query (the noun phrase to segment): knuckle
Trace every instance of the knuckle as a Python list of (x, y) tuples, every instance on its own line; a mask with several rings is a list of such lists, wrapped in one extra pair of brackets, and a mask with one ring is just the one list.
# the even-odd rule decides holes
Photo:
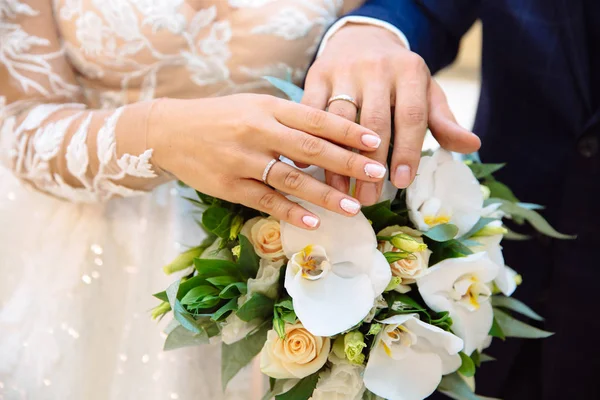
[(270, 211), (275, 209), (275, 208), (277, 204), (277, 196), (275, 193), (267, 192), (269, 193), (262, 194), (260, 197), (259, 201), (259, 205), (262, 209)]
[(389, 62), (389, 56), (386, 54), (378, 53), (380, 54), (373, 54), (364, 60), (364, 66), (378, 70), (382, 69), (388, 66)]
[(285, 205), (284, 208), (283, 213), (281, 213), (285, 215), (285, 220), (288, 221), (292, 221), (293, 219), (295, 207), (293, 204), (289, 204), (291, 205)]
[(321, 194), (320, 197), (322, 204), (327, 205), (331, 204), (334, 194), (334, 190), (332, 189), (324, 189)]
[(358, 154), (354, 153), (350, 153), (347, 158), (346, 160), (345, 167), (347, 172), (353, 171), (358, 162), (358, 158), (359, 158)]
[(424, 106), (411, 105), (413, 106), (408, 106), (404, 108), (402, 112), (405, 123), (409, 125), (422, 125), (426, 120), (426, 114)]
[(391, 116), (387, 115), (382, 111), (378, 109), (376, 109), (369, 112), (364, 118), (364, 125), (377, 133), (381, 133), (385, 130), (390, 128), (391, 122)]
[(322, 129), (325, 123), (327, 116), (325, 112), (314, 108), (311, 108), (306, 111), (305, 118), (306, 123), (311, 130), (317, 130), (317, 131)]
[(407, 68), (412, 71), (419, 72), (429, 71), (428, 67), (427, 67), (426, 63), (422, 57), (415, 53), (409, 53), (406, 57), (404, 62)]
[(304, 178), (303, 174), (296, 170), (292, 170), (288, 172), (287, 172), (284, 178), (284, 186), (288, 189), (292, 190), (296, 190), (300, 188), (303, 184), (305, 179)]
[(303, 140), (301, 146), (303, 152), (306, 156), (311, 157), (315, 157), (322, 156), (325, 151), (325, 142), (313, 136), (309, 136)]

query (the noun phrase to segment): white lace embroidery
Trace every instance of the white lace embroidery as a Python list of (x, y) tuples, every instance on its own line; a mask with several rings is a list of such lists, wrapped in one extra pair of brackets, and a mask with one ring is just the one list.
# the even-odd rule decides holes
[[(107, 200), (115, 196), (128, 196), (144, 194), (146, 192), (133, 190), (115, 182), (127, 177), (152, 178), (156, 177), (150, 162), (153, 150), (149, 149), (137, 157), (127, 154), (117, 157), (115, 132), (118, 120), (124, 109), (120, 107), (107, 119), (97, 135), (97, 157), (99, 161), (99, 170), (92, 179), (86, 176), (89, 165), (89, 157), (87, 143), (88, 132), (92, 118), (92, 112), (81, 122), (68, 145), (66, 154), (67, 170), (84, 186), (80, 188), (68, 185), (59, 174), (52, 173), (49, 167), (50, 162), (56, 157), (62, 145), (66, 131), (77, 118), (81, 117), (83, 111), (57, 121), (43, 124), (50, 116), (61, 109), (74, 108), (84, 109), (82, 105), (77, 104), (39, 105), (31, 110), (25, 119), (19, 126), (15, 125), (16, 117), (7, 118), (2, 128), (1, 134), (3, 138), (11, 136), (18, 149), (11, 154), (14, 172), (20, 178), (32, 184), (39, 189), (60, 197), (77, 202), (94, 202)], [(30, 131), (35, 131), (34, 135), (26, 135)]]
[[(161, 84), (171, 81), (173, 75), (190, 97), (215, 96), (267, 88), (269, 84), (261, 77), (268, 75), (302, 81), (324, 30), (337, 18), (344, 0), (214, 0), (196, 10), (184, 0), (53, 0), (59, 33), (64, 29), (68, 33), (60, 50), (43, 52), (44, 48), (51, 48), (50, 39), (29, 34), (24, 27), (10, 20), (20, 16), (42, 18), (39, 12), (19, 0), (0, 0), (0, 62), (23, 93), (33, 96), (38, 102), (59, 99), (70, 101), (82, 93), (94, 108), (115, 109), (133, 101), (146, 101), (166, 94), (160, 92)], [(91, 114), (82, 119), (80, 113), (48, 124), (47, 118), (63, 108), (87, 108), (78, 104), (32, 106), (32, 101), (7, 104), (4, 97), (0, 96), (1, 149), (18, 177), (49, 193), (71, 200), (89, 202), (109, 199), (114, 195), (127, 196), (142, 193), (117, 184), (124, 177), (152, 178), (156, 176), (150, 164), (152, 149), (137, 156), (127, 154), (117, 158), (114, 129), (122, 110), (117, 110), (105, 123), (99, 132), (90, 132)], [(231, 48), (236, 39), (268, 36), (279, 40), (287, 58), (281, 60), (275, 51), (276, 57), (256, 63), (252, 56), (245, 58), (247, 65), (234, 58)], [(76, 120), (79, 124), (66, 149), (66, 167), (70, 174), (80, 182), (80, 187), (72, 187), (59, 175), (51, 171), (50, 164), (58, 155), (68, 129)], [(79, 86), (67, 80), (54, 69), (55, 63), (65, 55), (79, 78)], [(97, 135), (97, 155), (88, 154), (88, 135)], [(20, 126), (12, 115), (28, 107), (32, 109)], [(241, 31), (235, 24), (238, 13), (247, 11), (253, 19), (240, 19), (245, 25)], [(98, 173), (90, 177), (90, 157), (97, 157), (100, 162)], [(298, 51), (292, 47), (296, 41), (311, 36), (313, 45), (302, 44)], [(230, 16), (220, 14), (224, 2), (233, 10)]]

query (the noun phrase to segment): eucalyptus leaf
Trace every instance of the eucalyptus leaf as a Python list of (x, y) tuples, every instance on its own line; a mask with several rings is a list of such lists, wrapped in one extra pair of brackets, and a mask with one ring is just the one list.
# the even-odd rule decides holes
[(491, 164), (475, 163), (467, 164), (477, 179), (485, 178), (491, 175), (501, 169), (506, 165), (505, 163), (499, 164)]
[(478, 221), (469, 232), (466, 233), (462, 238), (466, 239), (471, 237), (490, 223), (495, 221), (498, 219), (483, 217), (478, 220)]
[(454, 373), (449, 375), (444, 376), (438, 387), (439, 391), (449, 397), (456, 400), (481, 400), (482, 398), (478, 396), (474, 393), (466, 382), (462, 379), (458, 373)]
[(535, 204), (533, 203), (528, 203), (520, 202), (516, 204), (520, 207), (532, 210), (542, 210), (546, 208), (542, 205)]
[(269, 76), (265, 76), (262, 78), (266, 80), (270, 83), (275, 87), (281, 91), (293, 102), (300, 103), (302, 99), (304, 91), (300, 88), (291, 82), (274, 77)]
[(466, 377), (471, 377), (475, 375), (476, 368), (475, 365), (474, 361), (469, 356), (462, 352), (459, 353), (462, 362), (460, 367), (458, 371), (461, 374)]
[(492, 178), (487, 180), (483, 183), (490, 189), (490, 197), (498, 198), (506, 200), (512, 202), (516, 203), (519, 201), (510, 188), (502, 183)]
[(539, 321), (543, 321), (545, 319), (534, 311), (528, 306), (515, 298), (502, 296), (492, 296), (492, 305), (495, 307), (505, 308), (519, 313), (532, 319)]
[(179, 325), (169, 333), (165, 341), (163, 350), (166, 351), (172, 350), (184, 347), (195, 346), (209, 343), (209, 339), (208, 335), (206, 331), (202, 330), (197, 334), (192, 332), (180, 325)]
[(180, 302), (177, 298), (177, 294), (179, 289), (180, 281), (181, 280), (177, 280), (167, 288), (166, 293), (174, 315), (175, 319), (180, 323), (182, 327), (195, 334), (202, 334), (202, 329), (198, 325), (195, 319), (188, 313)]
[(267, 333), (269, 329), (268, 323), (263, 325), (257, 332), (243, 339), (229, 345), (222, 343), (222, 361), (221, 365), (222, 385), (223, 390), (225, 390), (229, 382), (240, 370), (251, 362), (255, 356), (259, 354), (267, 339)]
[(515, 232), (507, 228), (506, 227), (507, 231), (503, 237), (504, 239), (511, 240), (520, 241), (527, 240), (531, 239), (531, 236)]
[(251, 297), (239, 308), (236, 314), (240, 319), (247, 322), (251, 321), (255, 319), (263, 319), (270, 316), (273, 312), (274, 300), (271, 299), (259, 293), (253, 293)]
[(308, 400), (312, 395), (317, 384), (319, 377), (319, 371), (313, 374), (306, 377), (301, 380), (291, 389), (287, 392), (276, 396), (275, 399), (278, 400)]
[(426, 232), (423, 233), (423, 235), (437, 242), (445, 242), (451, 240), (457, 236), (458, 230), (458, 226), (451, 224), (441, 224), (435, 226)]
[(284, 388), (284, 387), (288, 381), (288, 379), (276, 379), (270, 378), (270, 381), (274, 380), (275, 382), (273, 382), (270, 386), (270, 390), (263, 396), (262, 400), (271, 400), (277, 395), (283, 392)]
[(546, 338), (554, 334), (529, 325), (516, 319), (509, 314), (504, 312), (497, 308), (494, 308), (494, 318), (498, 323), (506, 337), (528, 338), (531, 339)]

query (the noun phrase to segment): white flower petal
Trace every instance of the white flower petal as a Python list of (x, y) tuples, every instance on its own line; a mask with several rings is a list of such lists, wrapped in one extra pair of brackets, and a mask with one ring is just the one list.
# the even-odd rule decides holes
[(445, 331), (440, 328), (424, 322), (416, 318), (413, 318), (405, 322), (405, 327), (420, 337), (425, 338), (434, 346), (444, 350), (443, 352), (450, 354), (456, 354), (463, 349), (463, 340), (449, 332)]
[(456, 307), (450, 313), (453, 320), (452, 328), (455, 333), (464, 340), (464, 347), (463, 352), (470, 356), (474, 350), (481, 348), (486, 341), (493, 322), (493, 309), (490, 301), (480, 304), (479, 310), (471, 312), (465, 308), (461, 307)]
[(411, 348), (407, 349), (405, 358), (399, 360), (395, 360), (387, 355), (381, 345), (377, 345), (371, 352), (364, 374), (365, 387), (377, 395), (389, 400), (422, 400), (435, 391), (442, 378), (442, 363), (440, 358), (437, 354), (425, 352), (417, 352)]
[(293, 274), (290, 267), (286, 268), (285, 287), (292, 298), (295, 312), (305, 328), (315, 336), (331, 336), (350, 329), (367, 316), (372, 307), (375, 296), (371, 283), (366, 275), (360, 275), (350, 278), (339, 277), (335, 272), (330, 272), (321, 279), (312, 281), (302, 278), (301, 273)]
[(500, 271), (494, 282), (496, 285), (504, 295), (509, 297), (513, 294), (517, 287), (515, 279), (518, 274), (511, 268), (505, 265), (506, 266), (501, 267)]

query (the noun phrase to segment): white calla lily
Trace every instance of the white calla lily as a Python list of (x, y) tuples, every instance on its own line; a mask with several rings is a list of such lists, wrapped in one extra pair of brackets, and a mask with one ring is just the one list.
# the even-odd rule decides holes
[(493, 310), (489, 299), (491, 292), (489, 285), (497, 276), (499, 271), (499, 266), (490, 259), (487, 253), (481, 252), (461, 258), (452, 258), (444, 260), (428, 269), (428, 273), (417, 281), (420, 294), (427, 305), (436, 312), (448, 311), (453, 321), (452, 329), (456, 335), (464, 340), (464, 352), (469, 355), (475, 350), (480, 348), (486, 339), (493, 323)]
[(376, 236), (371, 226), (362, 213), (350, 218), (324, 209), (304, 201), (297, 201), (300, 205), (319, 216), (321, 222), (319, 228), (314, 231), (305, 230), (283, 222), (281, 224), (282, 243), (286, 255), (289, 260), (285, 280), (285, 287), (292, 298), (296, 314), (307, 330), (316, 336), (331, 336), (350, 329), (365, 318), (373, 306), (375, 299), (385, 290), (391, 279), (390, 267), (382, 253), (377, 250)]
[(453, 334), (419, 320), (417, 314), (406, 314), (392, 317), (382, 321), (385, 326), (375, 339), (364, 374), (365, 386), (373, 393), (389, 400), (420, 400), (426, 398), (435, 391), (441, 380), (442, 376), (456, 371), (461, 365), (461, 359), (458, 353), (463, 349), (463, 341)]
[(471, 171), (463, 162), (453, 159), (452, 154), (447, 151), (440, 149), (431, 156), (422, 157), (415, 180), (408, 188), (406, 194), (407, 206), (409, 210), (409, 217), (419, 230), (426, 231), (439, 224), (450, 223), (458, 226), (458, 237), (466, 234), (477, 222), (481, 216), (483, 205), (483, 197), (479, 183)]
[[(517, 285), (515, 279), (517, 272), (505, 265), (504, 256), (503, 258), (501, 242), (503, 238), (503, 234), (495, 234), (497, 235), (483, 236), (477, 236), (472, 238), (472, 240), (480, 244), (476, 246), (470, 246), (470, 248), (474, 253), (481, 252), (486, 252), (491, 260), (499, 266), (499, 272), (494, 282), (500, 291), (507, 296), (511, 296), (516, 289)], [(490, 223), (486, 227), (495, 228), (501, 228), (503, 223), (499, 220)]]

